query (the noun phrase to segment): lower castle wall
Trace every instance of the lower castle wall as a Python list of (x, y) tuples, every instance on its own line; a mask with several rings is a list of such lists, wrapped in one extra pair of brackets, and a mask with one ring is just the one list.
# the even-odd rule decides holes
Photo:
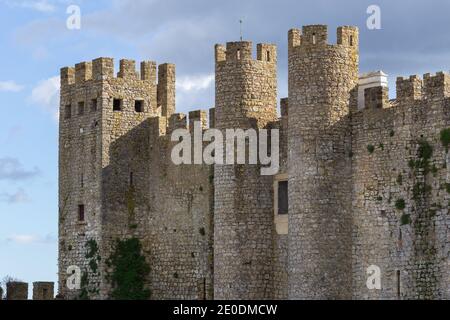
[[(353, 150), (352, 154), (353, 180), (353, 298), (360, 299), (440, 299), (449, 297), (449, 252), (450, 220), (448, 216), (450, 194), (443, 187), (449, 180), (448, 171), (449, 157), (439, 140), (441, 130), (450, 126), (450, 117), (448, 111), (448, 99), (433, 101), (417, 101), (409, 105), (400, 104), (388, 109), (366, 109), (353, 115)], [(426, 141), (433, 147), (433, 155), (429, 163), (430, 171), (424, 179), (423, 169), (415, 170), (410, 167), (410, 162), (420, 160), (418, 153), (418, 144), (420, 140)], [(367, 268), (371, 265), (377, 265), (381, 270), (381, 290), (368, 290), (366, 283), (368, 277)], [(417, 192), (417, 185), (424, 182), (431, 187), (429, 192)], [(401, 210), (396, 208), (401, 200), (405, 200), (405, 209)], [(401, 224), (406, 217), (410, 215), (411, 223)]]
[[(111, 153), (117, 157), (111, 157), (109, 166), (104, 169), (104, 184), (103, 191), (104, 197), (103, 244), (104, 256), (111, 252), (116, 239), (135, 237), (140, 239), (143, 246), (143, 251), (150, 269), (147, 285), (151, 292), (151, 299), (212, 299), (212, 222), (213, 214), (211, 202), (212, 198), (212, 169), (207, 166), (175, 166), (170, 159), (173, 144), (170, 140), (170, 135), (164, 136), (155, 135), (149, 121), (145, 121), (115, 141), (111, 146)], [(103, 295), (107, 295), (111, 288), (105, 283)], [(131, 172), (133, 184), (130, 184)]]

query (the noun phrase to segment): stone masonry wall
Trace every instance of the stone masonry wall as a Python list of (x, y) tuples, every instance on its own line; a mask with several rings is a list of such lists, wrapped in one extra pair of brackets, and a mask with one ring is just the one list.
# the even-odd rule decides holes
[[(215, 299), (262, 299), (273, 298), (273, 234), (274, 230), (273, 217), (273, 178), (261, 176), (259, 165), (215, 165), (214, 171), (215, 200), (214, 215), (214, 292)], [(252, 42), (239, 42), (227, 43), (226, 47), (216, 44), (216, 94), (215, 127), (225, 133), (225, 129), (235, 129), (264, 128), (268, 123), (276, 120), (276, 57), (276, 48), (272, 45), (258, 44), (257, 49), (257, 59), (252, 58)]]
[[(151, 291), (152, 299), (450, 299), (450, 177), (448, 169), (450, 165), (450, 75), (441, 73), (397, 79), (397, 99), (390, 101), (386, 86), (365, 89), (365, 107), (357, 109), (358, 53), (358, 30), (354, 27), (340, 27), (337, 31), (337, 44), (328, 44), (327, 26), (315, 25), (289, 31), (289, 97), (281, 100), (281, 118), (277, 118), (277, 54), (275, 45), (257, 44), (256, 60), (252, 54), (252, 42), (232, 42), (215, 47), (216, 77), (216, 107), (210, 110), (209, 125), (225, 133), (226, 129), (280, 129), (280, 170), (277, 176), (261, 176), (261, 165), (174, 165), (170, 157), (176, 143), (170, 140), (175, 129), (193, 129), (195, 122), (205, 131), (207, 120), (206, 112), (197, 110), (185, 115), (175, 111), (175, 65), (143, 61), (138, 72), (134, 60), (120, 60), (120, 71), (115, 76), (113, 59), (102, 58), (61, 69), (61, 87), (59, 153), (59, 292), (65, 299), (109, 299), (112, 288), (106, 276), (113, 270), (105, 263), (118, 239), (139, 238), (150, 270), (145, 286)], [(274, 182), (288, 177), (289, 222), (287, 234), (278, 234), (279, 217), (274, 212)], [(82, 273), (82, 289), (70, 291), (66, 286), (68, 266), (78, 266)], [(374, 265), (381, 269), (381, 290), (369, 290), (366, 285), (368, 267)], [(42, 298), (43, 284), (36, 286), (36, 297)]]
[[(86, 244), (89, 239), (100, 240), (101, 225), (100, 221), (101, 211), (101, 155), (102, 137), (101, 133), (102, 79), (102, 74), (113, 71), (105, 67), (113, 62), (106, 59), (98, 59), (93, 62), (76, 64), (75, 68), (61, 68), (61, 94), (59, 148), (59, 278), (60, 293), (67, 298), (73, 299), (80, 295), (80, 291), (68, 291), (66, 285), (67, 276), (66, 271), (69, 266), (78, 266), (86, 277), (89, 263), (85, 257), (87, 251)], [(79, 221), (79, 205), (84, 205), (85, 214), (84, 221)], [(101, 281), (98, 276), (92, 276), (91, 283), (97, 283)]]
[(8, 282), (6, 285), (6, 300), (27, 300), (28, 298), (28, 283), (18, 282)]
[(33, 285), (33, 300), (53, 300), (54, 298), (54, 283), (52, 282), (34, 282)]
[(351, 169), (348, 154), (350, 152), (349, 117), (351, 98), (356, 102), (355, 89), (358, 78), (358, 30), (353, 27), (339, 27), (337, 33), (338, 44), (334, 45), (327, 44), (327, 26), (305, 26), (302, 33), (298, 30), (290, 30), (289, 35), (289, 119), (288, 139), (289, 195), (289, 299), (343, 299), (351, 297), (351, 208), (349, 200), (351, 193), (350, 181)]
[[(116, 240), (135, 237), (141, 240), (146, 258), (151, 270), (147, 286), (151, 290), (153, 299), (176, 298), (183, 299), (212, 298), (212, 188), (211, 167), (199, 166), (194, 169), (174, 166), (170, 159), (171, 147), (170, 136), (164, 133), (172, 131), (171, 121), (179, 125), (175, 120), (178, 115), (172, 115), (175, 109), (175, 67), (169, 64), (161, 65), (156, 85), (156, 63), (143, 61), (140, 74), (136, 71), (135, 62), (131, 60), (120, 60), (120, 72), (114, 77), (113, 59), (101, 58), (91, 63), (77, 65), (77, 74), (70, 68), (63, 68), (62, 75), (60, 150), (60, 289), (65, 298), (109, 298), (111, 287), (104, 277), (112, 271), (105, 263), (112, 252)], [(82, 290), (68, 291), (65, 285), (66, 270), (69, 265), (76, 265), (82, 269)], [(92, 270), (91, 260), (86, 257), (94, 240), (98, 248), (95, 258), (96, 270)], [(78, 204), (85, 204), (85, 221), (78, 221)], [(63, 116), (68, 104), (75, 104), (70, 118)], [(78, 102), (86, 102), (83, 114), (78, 109)], [(97, 99), (96, 110), (91, 106), (93, 99)], [(192, 113), (192, 119), (205, 113)], [(162, 111), (171, 117), (161, 116)], [(83, 291), (87, 291), (87, 296), (83, 296)]]
[[(408, 79), (399, 78), (397, 82), (397, 100), (390, 103), (385, 100), (382, 104), (367, 104), (365, 109), (353, 115), (353, 206), (353, 297), (357, 299), (449, 299), (449, 227), (448, 208), (450, 195), (447, 191), (449, 157), (440, 140), (441, 130), (449, 127), (449, 75), (439, 74), (435, 76), (426, 75), (424, 81), (415, 75)], [(381, 290), (368, 290), (366, 286), (367, 269), (371, 264), (381, 268)], [(430, 156), (426, 156), (425, 150), (432, 150)], [(381, 88), (371, 88), (376, 91)]]

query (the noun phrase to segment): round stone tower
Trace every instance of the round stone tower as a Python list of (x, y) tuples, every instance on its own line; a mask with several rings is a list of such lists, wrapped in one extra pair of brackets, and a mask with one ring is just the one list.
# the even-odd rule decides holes
[[(261, 176), (260, 165), (246, 164), (215, 165), (214, 174), (215, 195), (214, 216), (214, 275), (215, 299), (264, 299), (271, 298), (273, 293), (272, 255), (273, 219), (272, 194), (272, 177)], [(252, 57), (252, 42), (228, 42), (226, 46), (216, 45), (216, 96), (215, 127), (223, 132), (225, 138), (226, 129), (260, 129), (265, 127), (268, 123), (277, 119), (276, 107), (277, 103), (276, 46), (267, 44), (257, 44), (257, 60)]]
[(304, 26), (302, 31), (294, 29), (289, 31), (289, 122), (288, 139), (289, 205), (289, 259), (288, 266), (290, 299), (346, 299), (352, 297), (351, 248), (352, 244), (351, 211), (351, 164), (350, 160), (351, 146), (349, 123), (350, 106), (353, 105), (358, 78), (358, 30), (354, 27), (339, 27), (337, 31), (337, 44), (333, 45), (328, 44), (327, 27), (320, 25)]

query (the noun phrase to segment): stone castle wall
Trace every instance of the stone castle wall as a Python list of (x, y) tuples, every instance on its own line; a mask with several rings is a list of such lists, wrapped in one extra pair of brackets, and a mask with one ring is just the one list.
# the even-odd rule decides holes
[[(315, 25), (289, 31), (289, 97), (281, 100), (281, 118), (277, 117), (277, 54), (275, 45), (257, 44), (256, 60), (252, 53), (252, 43), (245, 41), (216, 45), (216, 105), (209, 113), (209, 127), (220, 129), (280, 129), (280, 172), (274, 176), (260, 176), (261, 165), (174, 165), (170, 157), (174, 143), (170, 138), (175, 128), (193, 129), (194, 122), (199, 121), (203, 130), (208, 128), (206, 111), (193, 111), (186, 115), (175, 112), (175, 66), (169, 63), (157, 66), (155, 62), (143, 62), (138, 73), (133, 60), (122, 60), (116, 77), (112, 59), (102, 58), (61, 70), (60, 148), (59, 291), (67, 299), (79, 298), (82, 291), (69, 291), (65, 286), (67, 266), (79, 265), (90, 298), (110, 298), (111, 287), (104, 277), (112, 271), (105, 263), (118, 239), (139, 238), (150, 270), (146, 283), (153, 299), (380, 299), (449, 298), (449, 252), (450, 222), (448, 215), (450, 184), (448, 173), (449, 157), (440, 139), (441, 131), (449, 126), (450, 76), (442, 74), (397, 79), (397, 100), (389, 101), (387, 87), (371, 87), (364, 91), (365, 108), (358, 110), (358, 30), (352, 26), (337, 29), (337, 44), (327, 44), (327, 27)], [(276, 215), (277, 182), (289, 179), (289, 215)], [(381, 267), (382, 290), (369, 290), (366, 285), (370, 265)], [(91, 253), (93, 242), (99, 247), (94, 256), (98, 265), (93, 271)], [(80, 205), (84, 205), (84, 221), (79, 221)]]
[[(441, 131), (449, 127), (448, 75), (439, 74), (432, 77), (427, 74), (423, 82), (417, 75), (407, 79), (399, 78), (397, 82), (397, 101), (391, 102), (387, 101), (387, 88), (374, 88), (369, 91), (385, 91), (385, 98), (367, 102), (365, 109), (353, 115), (352, 164), (354, 168), (353, 181), (353, 294), (354, 298), (389, 299), (441, 299), (449, 297), (449, 230), (448, 208), (450, 195), (447, 191), (448, 177), (448, 155), (440, 140)], [(380, 266), (382, 273), (382, 290), (368, 290), (364, 283), (367, 278), (366, 268), (371, 265)], [(432, 151), (431, 157), (423, 157), (423, 151), (428, 144)], [(395, 204), (400, 201), (405, 201), (405, 210)]]
[[(140, 74), (136, 71), (135, 62), (131, 60), (121, 60), (119, 73), (115, 78), (112, 58), (100, 58), (91, 63), (77, 64), (77, 74), (70, 68), (62, 69), (60, 152), (60, 231), (59, 268), (61, 293), (67, 298), (80, 298), (81, 291), (68, 291), (65, 287), (67, 266), (74, 265), (80, 267), (83, 275), (82, 286), (88, 288), (90, 298), (108, 299), (111, 289), (107, 281), (102, 281), (111, 270), (105, 263), (111, 253), (117, 240), (135, 237), (141, 240), (147, 261), (151, 267), (148, 285), (154, 299), (174, 298), (185, 299), (210, 298), (212, 294), (212, 199), (211, 168), (207, 166), (198, 166), (194, 168), (179, 167), (172, 164), (170, 157), (172, 142), (166, 132), (186, 125), (186, 116), (175, 113), (175, 66), (170, 64), (160, 65), (158, 74), (155, 62), (142, 62)], [(99, 248), (96, 255), (98, 270), (92, 270), (87, 257), (90, 249), (89, 243), (94, 240)], [(78, 211), (80, 203), (84, 205), (84, 221), (79, 221)], [(72, 106), (70, 119), (63, 114), (68, 105)], [(78, 102), (85, 102), (85, 109), (82, 115), (78, 109)], [(92, 106), (92, 100), (96, 99), (96, 111)], [(138, 110), (135, 101), (140, 101)], [(189, 118), (195, 119), (196, 113)]]

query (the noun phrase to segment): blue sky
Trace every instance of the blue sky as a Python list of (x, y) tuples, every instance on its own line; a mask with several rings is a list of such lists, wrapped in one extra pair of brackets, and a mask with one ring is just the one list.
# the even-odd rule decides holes
[[(358, 25), (361, 33), (361, 72), (381, 69), (389, 74), (391, 96), (395, 97), (395, 76), (448, 70), (450, 65), (450, 38), (449, 1), (375, 1), (356, 0), (330, 1), (325, 0), (303, 1), (244, 0), (236, 1), (108, 0), (0, 0), (0, 109), (0, 280), (7, 274), (25, 281), (56, 281), (57, 263), (57, 124), (59, 68), (103, 56), (141, 60), (154, 60), (159, 63), (172, 62), (177, 65), (177, 109), (182, 112), (210, 107), (214, 104), (213, 45), (239, 39), (239, 19), (243, 19), (243, 36), (248, 41), (277, 43), (279, 50), (279, 85), (280, 97), (287, 96), (287, 29), (308, 24), (329, 24), (330, 41), (335, 41), (335, 28), (340, 25)], [(367, 7), (373, 3), (381, 7), (382, 30), (366, 29)], [(67, 7), (73, 3), (81, 7), (81, 30), (66, 29)]]

